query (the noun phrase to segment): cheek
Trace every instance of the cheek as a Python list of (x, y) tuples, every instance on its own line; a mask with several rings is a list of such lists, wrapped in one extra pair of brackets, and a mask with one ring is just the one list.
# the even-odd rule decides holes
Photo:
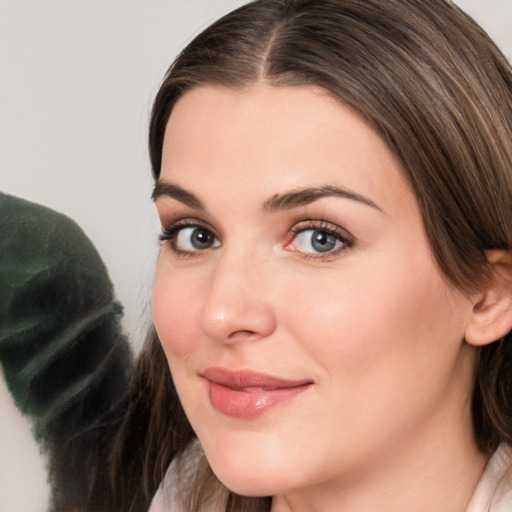
[(310, 355), (320, 360), (329, 373), (342, 368), (345, 373), (352, 368), (357, 376), (365, 372), (373, 362), (382, 365), (384, 379), (391, 368), (405, 366), (410, 359), (416, 365), (428, 365), (432, 360), (446, 353), (446, 347), (450, 344), (453, 351), (457, 350), (462, 339), (468, 311), (468, 301), (454, 297), (454, 293), (444, 281), (434, 263), (428, 258), (391, 258), (387, 260), (381, 256), (378, 264), (346, 269), (338, 278), (319, 281), (295, 294), (293, 300), (294, 308), (288, 319), (288, 324), (295, 337), (302, 340)]
[(166, 268), (166, 264), (159, 261), (155, 275), (153, 290), (152, 305), (153, 319), (156, 330), (169, 362), (172, 358), (181, 359), (186, 357), (194, 348), (194, 340), (197, 336), (193, 337), (196, 330), (194, 305), (198, 305), (198, 298), (189, 284), (181, 282), (178, 273)]

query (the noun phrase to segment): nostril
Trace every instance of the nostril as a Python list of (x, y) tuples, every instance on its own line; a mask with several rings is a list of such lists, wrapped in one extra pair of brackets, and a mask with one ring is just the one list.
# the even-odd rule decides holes
[(227, 337), (231, 339), (235, 339), (238, 337), (248, 337), (255, 336), (256, 332), (255, 331), (247, 330), (239, 330), (232, 333)]

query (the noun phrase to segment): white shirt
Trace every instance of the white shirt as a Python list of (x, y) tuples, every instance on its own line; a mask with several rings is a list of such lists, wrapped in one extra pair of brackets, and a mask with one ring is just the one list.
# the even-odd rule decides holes
[(512, 446), (502, 444), (486, 464), (480, 480), (471, 499), (466, 512), (512, 512)]

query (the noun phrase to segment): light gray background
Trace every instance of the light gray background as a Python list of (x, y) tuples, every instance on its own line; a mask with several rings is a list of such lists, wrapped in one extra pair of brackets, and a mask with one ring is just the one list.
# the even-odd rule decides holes
[[(239, 0), (0, 0), (0, 190), (50, 206), (70, 216), (78, 222), (94, 242), (109, 268), (119, 298), (126, 308), (124, 327), (138, 347), (149, 319), (149, 297), (156, 252), (157, 223), (150, 201), (151, 182), (146, 147), (146, 133), (149, 108), (161, 78), (176, 53), (202, 28), (228, 10), (245, 2)], [(18, 415), (4, 386), (0, 383), (0, 512), (42, 512), (46, 509), (47, 489), (42, 461), (30, 436), (29, 425)], [(458, 0), (458, 4), (475, 17), (489, 32), (512, 61), (512, 0)]]

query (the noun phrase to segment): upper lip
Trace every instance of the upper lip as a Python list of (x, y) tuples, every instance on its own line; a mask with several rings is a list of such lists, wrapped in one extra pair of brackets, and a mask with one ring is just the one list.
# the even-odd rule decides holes
[(312, 384), (313, 380), (305, 379), (292, 380), (274, 376), (268, 374), (257, 372), (250, 370), (235, 370), (218, 367), (210, 367), (203, 371), (201, 375), (208, 381), (233, 389), (259, 388), (267, 390), (292, 388)]

